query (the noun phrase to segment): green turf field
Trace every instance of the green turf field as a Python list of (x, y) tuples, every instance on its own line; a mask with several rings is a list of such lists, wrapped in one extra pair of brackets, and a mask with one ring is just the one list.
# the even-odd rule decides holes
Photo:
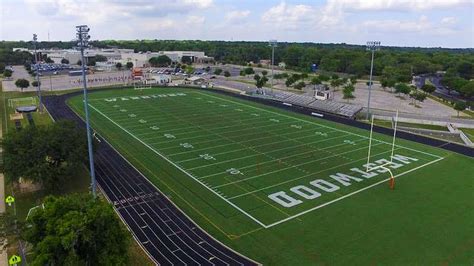
[[(216, 237), (237, 250), (263, 263), (304, 264), (318, 263), (322, 264), (373, 263), (391, 264), (410, 263), (474, 262), (474, 221), (472, 196), (474, 161), (470, 158), (418, 144), (397, 139), (392, 158), (392, 137), (374, 134), (368, 166), (369, 132), (335, 123), (200, 90), (168, 88), (139, 91), (121, 90), (98, 92), (90, 95), (91, 116), (94, 129), (108, 140), (154, 183), (167, 194), (196, 221)], [(397, 178), (395, 191), (388, 188), (389, 172), (387, 167)], [(81, 97), (75, 97), (70, 103), (78, 113), (82, 113)], [(366, 172), (367, 166), (373, 170)]]

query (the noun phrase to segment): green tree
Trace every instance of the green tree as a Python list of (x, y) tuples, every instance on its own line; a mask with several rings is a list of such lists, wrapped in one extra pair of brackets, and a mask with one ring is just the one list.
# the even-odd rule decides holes
[(90, 194), (74, 194), (64, 197), (47, 196), (42, 204), (43, 208), (37, 208), (29, 217), (27, 222), (28, 226), (23, 235), (24, 239), (32, 245), (33, 256), (32, 265), (128, 265), (127, 248), (130, 242), (130, 237), (110, 205), (104, 201), (95, 199)]
[(248, 68), (244, 68), (244, 72), (246, 75), (250, 75), (255, 73), (252, 67), (246, 67)]
[(30, 126), (25, 128), (18, 132), (12, 131), (7, 134), (3, 140), (4, 156), (4, 170), (10, 180), (16, 182), (21, 177), (42, 185), (49, 191), (57, 190), (69, 179), (70, 175), (85, 163), (87, 162), (87, 147), (85, 131), (76, 127), (74, 122), (63, 120), (47, 126)]
[(413, 100), (414, 102), (414, 106), (416, 106), (416, 103), (417, 101), (422, 102), (426, 99), (427, 95), (428, 94), (418, 91), (414, 90), (416, 91), (413, 91), (410, 95), (410, 96)]
[(48, 63), (54, 63), (54, 59), (53, 61), (50, 57), (46, 57), (45, 62)]
[(30, 84), (34, 87), (38, 87), (38, 84), (41, 85), (41, 82), (37, 83), (39, 82), (35, 80), (36, 81), (34, 81)]
[(410, 93), (411, 89), (407, 84), (403, 83), (397, 83), (395, 86), (395, 91), (400, 97), (400, 94), (403, 94), (408, 95)]
[(330, 76), (322, 74), (320, 74), (319, 77), (320, 80), (323, 81), (329, 81), (330, 80)]
[(161, 55), (157, 57), (153, 57), (149, 59), (149, 63), (154, 67), (166, 67), (170, 65), (171, 65), (172, 61), (168, 56), (164, 55)]
[(350, 77), (350, 81), (354, 86), (356, 84), (357, 80), (357, 76), (352, 76)]
[(11, 77), (13, 72), (11, 72), (13, 71), (9, 69), (5, 69), (3, 72), (3, 76), (8, 78)]
[(294, 86), (295, 89), (302, 90), (306, 85), (304, 81), (301, 81), (299, 82), (295, 85)]
[(79, 60), (75, 63), (79, 66), (82, 66), (82, 62), (83, 61)]
[(127, 62), (126, 64), (126, 68), (129, 69), (133, 68), (134, 64), (131, 62)]
[(219, 75), (224, 71), (220, 68), (218, 68), (214, 70), (214, 74), (217, 75)]
[(61, 64), (69, 64), (69, 60), (65, 59), (67, 58), (62, 58), (64, 59), (61, 59)]
[(356, 97), (353, 94), (353, 93), (355, 90), (354, 84), (353, 86), (352, 83), (348, 83), (350, 84), (346, 84), (343, 89), (343, 98), (348, 100), (353, 99)]
[(459, 90), (460, 93), (466, 97), (470, 97), (474, 96), (474, 80), (469, 80), (471, 81), (466, 82)]
[(318, 78), (320, 77), (313, 77), (311, 80), (311, 84), (314, 85), (314, 90), (316, 87), (316, 85), (318, 85), (322, 83), (320, 79)]
[(224, 70), (224, 76), (226, 77), (230, 77), (231, 76), (230, 72), (226, 70), (225, 72)]
[(256, 86), (257, 88), (261, 88), (265, 86), (265, 85), (268, 80), (269, 79), (265, 76), (259, 76), (257, 73), (254, 77), (254, 78), (256, 82)]
[(433, 85), (429, 84), (424, 84), (421, 88), (421, 90), (428, 94), (429, 94), (433, 93), (436, 89), (437, 88)]
[(340, 79), (338, 78), (340, 77), (336, 74), (332, 74), (334, 75), (331, 75), (331, 79), (334, 80)]
[(261, 72), (263, 76), (266, 76), (268, 73), (268, 71), (264, 70)]
[(459, 101), (454, 104), (454, 108), (457, 112), (457, 116), (459, 117), (459, 113), (460, 111), (464, 111), (466, 108), (466, 103), (461, 101)]
[(21, 89), (22, 92), (25, 88), (29, 87), (30, 84), (28, 80), (24, 79), (19, 79), (15, 81), (15, 86)]
[(123, 66), (122, 63), (118, 62), (117, 62), (115, 66), (118, 70), (121, 70)]

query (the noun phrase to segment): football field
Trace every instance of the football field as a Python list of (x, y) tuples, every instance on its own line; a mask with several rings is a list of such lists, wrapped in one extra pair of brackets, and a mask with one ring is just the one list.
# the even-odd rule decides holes
[[(329, 125), (318, 119), (295, 117), (282, 112), (234, 100), (227, 97), (196, 90), (158, 90), (154, 93), (133, 91), (128, 95), (94, 98), (88, 102), (95, 117), (113, 124), (117, 132), (135, 140), (154, 154), (157, 160), (166, 160), (188, 177), (257, 224), (265, 228), (273, 227), (349, 197), (378, 185), (386, 185), (389, 175), (388, 167), (396, 178), (430, 165), (444, 159), (437, 155), (396, 144), (392, 155), (392, 144), (390, 139), (379, 140), (377, 136), (372, 140), (372, 150), (368, 161), (369, 131), (364, 134), (351, 132), (351, 128), (343, 129)], [(386, 165), (386, 168), (375, 168), (379, 165)], [(375, 169), (368, 172), (367, 167)]]

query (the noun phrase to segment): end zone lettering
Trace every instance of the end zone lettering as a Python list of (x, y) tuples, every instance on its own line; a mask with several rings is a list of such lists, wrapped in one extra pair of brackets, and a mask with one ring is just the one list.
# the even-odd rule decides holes
[(392, 169), (396, 169), (417, 161), (419, 159), (396, 154), (392, 158), (392, 163), (387, 159), (381, 159), (377, 160), (373, 163), (365, 164), (361, 168), (351, 168), (352, 174), (337, 173), (329, 176), (332, 179), (331, 182), (321, 179), (317, 179), (310, 182), (311, 187), (300, 185), (288, 189), (295, 195), (289, 195), (286, 191), (281, 191), (268, 195), (268, 198), (286, 208), (290, 208), (303, 203), (303, 200), (310, 200), (318, 198), (324, 193), (330, 193), (339, 190), (341, 186), (349, 186), (354, 182), (361, 182), (376, 176), (382, 173), (388, 172), (388, 170), (382, 168), (378, 168), (368, 172), (362, 169), (373, 168), (382, 165)]

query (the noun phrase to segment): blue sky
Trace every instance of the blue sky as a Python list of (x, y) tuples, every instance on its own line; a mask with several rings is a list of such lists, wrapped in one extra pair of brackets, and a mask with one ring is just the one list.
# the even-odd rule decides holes
[(91, 27), (91, 35), (93, 39), (190, 39), (213, 40), (248, 40), (265, 41), (269, 39), (276, 39), (280, 41), (303, 42), (363, 44), (368, 40), (380, 40), (383, 45), (398, 46), (442, 47), (474, 48), (474, 0), (290, 0), (282, 1), (260, 0), (86, 0), (79, 1), (69, 0), (0, 0), (1, 17), (0, 30), (0, 40), (30, 40), (33, 33), (38, 33), (39, 39), (47, 40), (49, 31), (50, 40), (70, 40), (74, 38), (75, 25), (86, 24)]

